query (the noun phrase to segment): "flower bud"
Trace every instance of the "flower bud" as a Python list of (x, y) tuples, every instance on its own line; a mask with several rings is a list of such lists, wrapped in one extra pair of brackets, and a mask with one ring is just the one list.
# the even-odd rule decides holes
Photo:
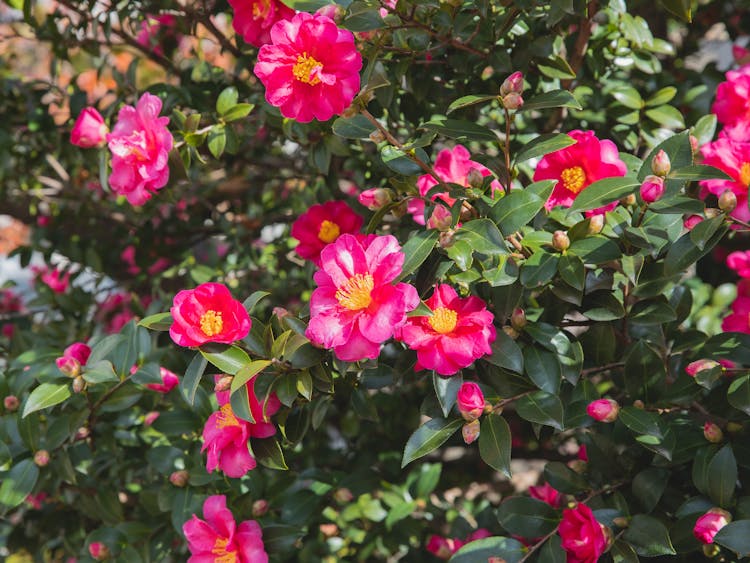
[(347, 488), (340, 488), (335, 491), (333, 496), (336, 501), (340, 504), (346, 504), (352, 501), (354, 497), (351, 491)]
[(252, 516), (255, 518), (259, 518), (266, 514), (269, 508), (269, 504), (267, 500), (263, 499), (259, 499), (254, 502), (252, 506)]
[(613, 524), (619, 528), (625, 528), (629, 527), (630, 520), (626, 517), (617, 517), (612, 520)]
[(522, 308), (515, 308), (510, 317), (511, 326), (515, 329), (519, 331), (523, 330), (527, 324), (525, 312)]
[(467, 182), (469, 186), (476, 189), (480, 189), (484, 182), (484, 177), (480, 171), (473, 167), (467, 174)]
[(457, 396), (457, 406), (460, 413), (464, 420), (471, 422), (479, 418), (483, 413), (485, 405), (485, 401), (483, 393), (479, 385), (473, 382), (464, 382), (460, 387)]
[(524, 102), (522, 96), (516, 93), (511, 92), (503, 97), (501, 101), (504, 108), (511, 110), (516, 110), (522, 107)]
[(684, 227), (688, 230), (692, 230), (696, 225), (704, 220), (702, 216), (693, 214), (687, 217), (683, 220)]
[(685, 371), (689, 376), (694, 377), (700, 372), (706, 370), (711, 370), (715, 368), (720, 367), (719, 363), (713, 360), (707, 359), (702, 359), (692, 362), (686, 366)]
[(229, 375), (224, 375), (218, 379), (215, 383), (214, 390), (216, 393), (221, 392), (228, 391), (230, 388), (233, 380), (233, 376)]
[(664, 150), (659, 150), (652, 160), (651, 166), (653, 174), (661, 177), (665, 177), (669, 174), (671, 167), (670, 159)]
[(156, 411), (151, 411), (145, 415), (143, 424), (146, 426), (151, 426), (160, 415), (160, 413)]
[(492, 77), (494, 74), (494, 69), (491, 65), (487, 65), (482, 71), (481, 76), (481, 80), (485, 81)]
[(553, 233), (552, 241), (552, 245), (555, 250), (562, 252), (566, 251), (570, 246), (570, 239), (565, 231), (558, 230)]
[(83, 440), (90, 436), (90, 430), (86, 427), (79, 427), (74, 436), (75, 440)]
[(500, 96), (503, 97), (510, 93), (521, 94), (523, 93), (523, 88), (524, 82), (523, 75), (520, 71), (516, 71), (506, 78), (502, 84), (500, 90)]
[(330, 18), (337, 23), (340, 23), (344, 15), (345, 11), (343, 7), (337, 4), (333, 3), (332, 4), (328, 4), (320, 8), (316, 11), (316, 15), (323, 15)]
[(377, 144), (383, 142), (385, 139), (385, 135), (379, 130), (377, 130), (370, 133), (369, 137), (371, 141)]
[(723, 439), (723, 433), (719, 426), (714, 423), (710, 422), (705, 422), (703, 430), (704, 436), (706, 440), (712, 443), (721, 443)]
[(733, 211), (737, 205), (737, 198), (735, 193), (730, 190), (725, 190), (721, 195), (718, 200), (718, 208), (727, 213)]
[(691, 135), (689, 135), (689, 140), (692, 152), (695, 154), (697, 153), (699, 148), (699, 144), (698, 140), (695, 136)]
[(717, 217), (722, 212), (717, 208), (706, 208), (704, 212), (705, 215), (707, 219), (711, 219)]
[(578, 458), (577, 460), (572, 460), (567, 463), (567, 465), (570, 469), (579, 474), (584, 474), (587, 470), (587, 462)]
[(636, 199), (635, 194), (628, 194), (630, 195), (624, 197), (620, 199), (620, 203), (624, 206), (631, 206), (635, 204), (636, 203)]
[(665, 190), (664, 181), (663, 177), (652, 175), (648, 175), (640, 187), (640, 195), (644, 202), (648, 203), (652, 203), (660, 199), (663, 195)]
[(450, 230), (440, 232), (438, 243), (441, 248), (446, 249), (451, 247), (455, 242), (455, 231), (452, 229), (448, 229)]
[(718, 545), (714, 544), (704, 544), (702, 547), (702, 551), (705, 557), (709, 558), (713, 558), (719, 555), (721, 551), (721, 549)]
[(713, 544), (714, 536), (725, 526), (732, 521), (732, 517), (730, 513), (720, 508), (713, 508), (697, 519), (693, 532), (694, 536), (703, 544)]
[(97, 561), (103, 561), (107, 559), (110, 554), (109, 550), (107, 546), (101, 542), (92, 542), (88, 548), (91, 557)]
[(588, 218), (589, 224), (587, 234), (592, 235), (600, 234), (603, 229), (605, 218), (601, 213), (597, 215), (593, 215)]
[(58, 357), (56, 360), (56, 364), (59, 370), (66, 375), (70, 377), (77, 377), (80, 373), (80, 369), (81, 365), (78, 360), (70, 356), (66, 356)]
[(324, 537), (329, 538), (336, 536), (339, 532), (339, 529), (337, 525), (333, 523), (325, 523), (319, 525), (319, 529), (321, 533)]
[(169, 481), (175, 486), (181, 488), (185, 487), (187, 485), (189, 478), (189, 473), (185, 470), (179, 470), (171, 473), (169, 477)]
[(391, 202), (392, 200), (390, 193), (387, 189), (381, 188), (373, 188), (362, 191), (359, 195), (358, 198), (359, 203), (372, 211), (376, 211), (382, 208)]
[(468, 445), (473, 443), (479, 437), (480, 431), (480, 423), (478, 419), (477, 419), (463, 425), (462, 430), (462, 435), (464, 442)]
[(71, 143), (82, 148), (91, 148), (103, 145), (106, 140), (106, 136), (109, 130), (103, 118), (95, 108), (89, 107), (84, 109), (78, 117), (71, 132), (70, 139)]
[(36, 465), (40, 467), (44, 467), (48, 464), (50, 460), (50, 456), (48, 450), (39, 450), (35, 452), (33, 460)]
[(616, 401), (609, 399), (599, 399), (588, 404), (587, 409), (588, 415), (598, 421), (608, 423), (613, 422), (617, 419), (620, 409), (619, 405)]
[(645, 409), (645, 405), (643, 401), (638, 399), (634, 401), (632, 406), (634, 407), (642, 410)]
[(504, 331), (510, 338), (514, 340), (518, 338), (520, 334), (516, 329), (511, 326), (502, 326), (503, 333)]
[(427, 222), (427, 228), (442, 231), (450, 230), (453, 222), (450, 210), (439, 204), (435, 206), (432, 214)]
[(355, 104), (352, 104), (342, 112), (341, 117), (345, 119), (349, 119), (353, 117), (359, 113), (358, 109)]
[(18, 398), (14, 395), (9, 395), (4, 398), (3, 404), (4, 402), (4, 408), (9, 412), (15, 412), (18, 408), (20, 403)]
[(80, 393), (86, 388), (86, 383), (82, 376), (76, 376), (72, 383), (72, 391), (75, 393)]

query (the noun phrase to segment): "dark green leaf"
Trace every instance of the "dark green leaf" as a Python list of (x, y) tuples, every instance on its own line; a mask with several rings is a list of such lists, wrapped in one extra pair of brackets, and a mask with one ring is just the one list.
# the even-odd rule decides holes
[(144, 318), (137, 325), (151, 330), (158, 331), (165, 331), (170, 330), (173, 320), (170, 312), (164, 312), (151, 315)]
[(235, 416), (239, 418), (252, 423), (256, 422), (250, 408), (248, 391), (247, 386), (242, 386), (231, 393), (230, 398), (231, 409)]
[(423, 149), (417, 148), (407, 153), (397, 148), (390, 145), (384, 145), (379, 153), (384, 164), (397, 173), (408, 176), (423, 173), (423, 169), (415, 162), (414, 157), (419, 158), (422, 162), (429, 163), (429, 157)]
[(546, 464), (543, 472), (545, 481), (549, 483), (555, 489), (563, 493), (576, 494), (590, 489), (591, 487), (585, 477), (575, 472), (563, 463), (555, 461)]
[(544, 206), (544, 201), (534, 193), (527, 190), (516, 190), (504, 197), (492, 208), (491, 213), (492, 218), (505, 236), (509, 236), (519, 230), (536, 216)]
[(523, 355), (520, 348), (513, 339), (502, 331), (497, 331), (497, 335), (496, 339), (491, 345), (493, 353), (489, 356), (485, 356), (483, 359), (492, 364), (509, 370), (518, 373), (523, 373), (524, 362)]
[(0, 484), (0, 504), (12, 508), (21, 504), (32, 491), (39, 476), (39, 469), (31, 459), (24, 459), (12, 467), (8, 473), (3, 478), (2, 486)]
[(350, 118), (345, 118), (341, 117), (336, 119), (333, 123), (332, 128), (333, 132), (338, 136), (350, 139), (369, 139), (371, 134), (376, 131), (376, 127), (372, 124), (368, 118), (360, 114), (358, 114)]
[(553, 90), (533, 97), (529, 100), (525, 101), (524, 104), (518, 111), (527, 111), (551, 108), (566, 107), (580, 110), (582, 108), (576, 99), (570, 92), (563, 90)]
[(465, 223), (461, 228), (456, 231), (456, 236), (457, 240), (464, 240), (468, 242), (476, 252), (488, 255), (508, 254), (504, 239), (497, 227), (490, 219), (482, 218)]
[(584, 264), (580, 257), (569, 254), (561, 256), (558, 265), (558, 272), (562, 280), (575, 289), (582, 291), (585, 285), (585, 279), (586, 273)]
[(527, 548), (517, 540), (504, 537), (490, 537), (470, 542), (462, 547), (450, 558), (449, 563), (475, 563), (487, 561), (491, 557), (498, 557), (502, 559), (507, 563), (519, 563), (527, 550)]
[(708, 480), (708, 495), (715, 503), (724, 508), (729, 508), (733, 496), (738, 474), (737, 463), (733, 453), (731, 445), (727, 444), (716, 453), (709, 464), (707, 470), (710, 477)]
[(243, 306), (249, 314), (252, 314), (254, 309), (258, 303), (266, 297), (270, 295), (270, 293), (266, 291), (255, 291), (243, 302)]
[(410, 437), (405, 447), (401, 467), (405, 467), (409, 463), (429, 453), (439, 447), (454, 434), (456, 430), (462, 426), (463, 422), (461, 419), (456, 419), (448, 420), (440, 418), (435, 418), (428, 421), (417, 429)]
[(636, 434), (654, 436), (658, 438), (663, 438), (663, 434), (660, 423), (660, 419), (657, 414), (633, 407), (625, 407), (620, 410), (619, 419), (622, 422)]
[(66, 381), (60, 384), (52, 383), (43, 383), (34, 389), (26, 400), (22, 416), (25, 417), (34, 412), (63, 402), (71, 396), (70, 383)]
[(430, 121), (422, 124), (418, 128), (434, 131), (446, 137), (462, 141), (485, 141), (497, 143), (499, 139), (497, 135), (491, 130), (486, 127), (482, 126), (470, 121), (460, 120), (448, 118), (434, 118)]
[(531, 394), (521, 397), (516, 403), (517, 412), (520, 417), (535, 423), (551, 426), (559, 430), (563, 429), (564, 412), (562, 403), (556, 395), (543, 391), (538, 391)]
[(740, 557), (746, 557), (750, 556), (750, 520), (739, 520), (730, 523), (719, 530), (719, 531), (714, 537), (714, 542), (727, 548), (733, 551)]
[(439, 232), (435, 230), (421, 231), (411, 237), (403, 246), (402, 251), (405, 255), (405, 258), (401, 273), (394, 282), (399, 282), (418, 269), (421, 264), (425, 261), (432, 251), (439, 237)]
[(511, 433), (507, 423), (501, 415), (490, 414), (482, 418), (479, 439), (479, 450), (482, 460), (496, 470), (510, 477)]
[(519, 496), (509, 498), (502, 503), (497, 511), (497, 517), (504, 529), (514, 535), (526, 538), (537, 538), (548, 534), (556, 528), (560, 519), (558, 512), (548, 504), (540, 500), (528, 497)]
[(676, 169), (671, 171), (667, 179), (678, 180), (686, 180), (691, 181), (716, 179), (729, 180), (733, 179), (725, 172), (715, 167), (707, 165), (692, 165)]
[(632, 488), (634, 496), (638, 499), (645, 512), (651, 512), (657, 504), (663, 494), (668, 482), (670, 475), (669, 471), (662, 468), (651, 467), (645, 469), (636, 475), (632, 483)]
[(457, 393), (463, 382), (463, 377), (459, 374), (449, 377), (442, 377), (434, 371), (432, 376), (434, 389), (444, 417), (448, 417), (451, 410), (457, 399)]
[(497, 99), (497, 94), (488, 95), (470, 95), (464, 96), (452, 102), (447, 109), (446, 114), (449, 114), (458, 109), (485, 102)]
[(640, 187), (640, 183), (636, 177), (611, 177), (596, 181), (588, 186), (580, 192), (568, 210), (569, 215), (575, 212), (597, 209), (633, 193)]
[(570, 136), (564, 133), (552, 133), (541, 135), (528, 143), (519, 150), (515, 156), (515, 162), (520, 163), (530, 159), (540, 157), (575, 144), (577, 141)]
[(269, 438), (265, 439), (252, 439), (252, 449), (254, 456), (260, 464), (271, 469), (282, 470), (288, 470), (284, 457), (283, 452), (278, 442), (275, 438)]
[(560, 364), (555, 354), (534, 346), (527, 346), (524, 350), (524, 362), (526, 372), (535, 385), (547, 393), (556, 394), (559, 390), (562, 379)]
[(631, 545), (639, 556), (652, 557), (662, 555), (672, 555), (676, 554), (667, 529), (661, 521), (653, 517), (641, 514), (638, 514), (633, 517), (622, 538)]
[(684, 272), (687, 268), (708, 253), (724, 236), (729, 228), (725, 225), (718, 229), (716, 233), (707, 241), (702, 249), (697, 246), (692, 240), (689, 232), (684, 234), (675, 242), (670, 246), (665, 259), (665, 274), (670, 275)]
[(180, 389), (187, 403), (191, 406), (195, 404), (195, 395), (208, 362), (201, 354), (196, 354), (191, 361), (186, 370), (184, 376), (180, 382)]
[(750, 375), (746, 375), (733, 381), (730, 385), (727, 394), (727, 400), (732, 406), (750, 415)]
[(539, 250), (526, 259), (521, 268), (520, 280), (523, 285), (531, 288), (540, 286), (545, 284), (553, 278), (557, 272), (560, 255)]

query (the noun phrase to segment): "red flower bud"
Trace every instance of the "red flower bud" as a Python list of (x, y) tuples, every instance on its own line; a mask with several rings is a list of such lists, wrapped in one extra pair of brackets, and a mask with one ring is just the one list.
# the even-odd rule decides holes
[(103, 561), (107, 559), (110, 554), (109, 550), (107, 546), (101, 542), (94, 542), (89, 545), (88, 549), (91, 557), (97, 561)]
[(188, 482), (189, 478), (189, 473), (185, 470), (178, 470), (171, 473), (169, 477), (169, 481), (175, 486), (181, 488), (186, 486)]
[(254, 502), (252, 506), (252, 515), (254, 518), (258, 518), (266, 514), (269, 508), (269, 504), (267, 500), (263, 499), (259, 499)]
[(511, 93), (514, 93), (519, 95), (523, 93), (523, 88), (524, 82), (523, 75), (520, 71), (516, 71), (509, 76), (502, 84), (500, 90), (500, 96), (503, 97)]
[(722, 442), (723, 438), (723, 433), (719, 426), (714, 423), (710, 422), (705, 422), (703, 430), (704, 436), (706, 440), (712, 443), (718, 443)]
[(50, 456), (48, 450), (39, 450), (35, 452), (33, 460), (36, 465), (40, 467), (44, 467), (48, 464), (50, 460)]
[(103, 145), (106, 140), (106, 136), (109, 130), (102, 117), (95, 108), (89, 107), (83, 110), (76, 120), (70, 136), (71, 143), (83, 148), (90, 148)]
[(372, 188), (363, 191), (359, 194), (358, 199), (359, 203), (372, 211), (376, 211), (389, 204), (392, 200), (391, 196), (388, 190), (383, 188)]
[(517, 110), (523, 106), (524, 101), (521, 95), (516, 93), (511, 92), (502, 98), (502, 103), (504, 107), (509, 110)]
[(640, 195), (644, 202), (648, 203), (652, 203), (660, 199), (663, 195), (665, 190), (664, 181), (663, 177), (652, 175), (648, 175), (640, 187)]
[(689, 376), (694, 377), (700, 372), (706, 370), (710, 370), (721, 366), (719, 363), (713, 360), (707, 359), (701, 359), (690, 363), (685, 369), (686, 372)]
[(459, 412), (464, 419), (469, 422), (476, 420), (483, 414), (485, 403), (484, 395), (479, 385), (473, 382), (463, 382), (459, 390), (457, 396), (457, 404)]
[(4, 398), (3, 404), (4, 402), (4, 408), (9, 412), (13, 412), (17, 410), (20, 404), (19, 399), (13, 395), (9, 395)]
[(693, 534), (702, 544), (709, 544), (713, 543), (714, 537), (724, 526), (731, 522), (732, 518), (731, 513), (719, 508), (712, 508), (697, 520), (693, 530)]
[(512, 327), (519, 331), (525, 327), (527, 323), (525, 312), (522, 308), (516, 308), (511, 315), (510, 320)]
[(618, 416), (620, 408), (618, 403), (616, 401), (609, 399), (601, 399), (591, 402), (587, 407), (587, 414), (598, 421), (607, 423), (615, 421)]

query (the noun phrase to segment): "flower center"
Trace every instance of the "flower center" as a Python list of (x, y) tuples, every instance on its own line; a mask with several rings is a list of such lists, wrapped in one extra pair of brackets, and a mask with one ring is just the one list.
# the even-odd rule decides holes
[(256, 0), (253, 4), (252, 12), (255, 19), (264, 18), (268, 15), (270, 4), (269, 0)]
[(745, 186), (750, 186), (750, 162), (746, 162), (741, 165), (740, 171), (740, 183)]
[(319, 230), (318, 237), (321, 241), (326, 243), (330, 243), (334, 241), (338, 238), (340, 234), (340, 230), (339, 226), (335, 223), (327, 220), (323, 220), (321, 224)]
[(211, 553), (217, 556), (213, 559), (214, 563), (237, 563), (237, 556), (236, 552), (227, 552), (226, 548), (229, 543), (229, 539), (220, 537), (215, 540), (215, 543)]
[(216, 425), (217, 429), (222, 429), (228, 426), (236, 427), (241, 425), (233, 412), (229, 402), (221, 407), (216, 421)]
[(321, 81), (318, 75), (322, 69), (322, 64), (314, 58), (304, 52), (298, 56), (297, 61), (293, 68), (293, 74), (296, 79), (304, 83), (315, 85), (321, 82)]
[(336, 298), (341, 306), (352, 311), (360, 310), (368, 307), (372, 301), (371, 294), (374, 287), (374, 281), (371, 274), (357, 274), (351, 278), (340, 288), (336, 291)]
[(566, 189), (576, 194), (582, 190), (586, 181), (586, 175), (581, 166), (574, 166), (563, 170), (561, 174), (563, 185)]
[(429, 318), (428, 322), (433, 329), (440, 334), (447, 334), (451, 332), (455, 329), (457, 322), (457, 314), (454, 310), (443, 307), (439, 307), (433, 311), (433, 315)]
[(200, 327), (203, 333), (208, 337), (212, 337), (218, 334), (222, 331), (223, 327), (222, 313), (212, 310), (208, 310), (200, 317)]

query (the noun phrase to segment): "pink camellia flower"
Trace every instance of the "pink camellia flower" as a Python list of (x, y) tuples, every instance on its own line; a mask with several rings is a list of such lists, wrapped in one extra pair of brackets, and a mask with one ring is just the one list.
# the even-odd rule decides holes
[(174, 320), (169, 332), (173, 341), (180, 346), (194, 347), (209, 342), (214, 342), (230, 344), (247, 336), (251, 327), (251, 320), (242, 303), (234, 299), (226, 286), (218, 283), (204, 283), (192, 290), (182, 290), (176, 294), (170, 311)]
[(174, 373), (164, 367), (160, 367), (160, 375), (162, 379), (162, 384), (157, 384), (153, 383), (144, 385), (145, 387), (159, 393), (166, 394), (179, 384), (179, 377)]
[(600, 422), (612, 422), (616, 420), (618, 416), (620, 407), (616, 401), (609, 399), (599, 399), (589, 403), (587, 407), (587, 414), (591, 417)]
[(562, 547), (567, 553), (567, 563), (595, 563), (608, 547), (608, 541), (604, 526), (597, 521), (588, 505), (579, 503), (574, 509), (564, 509), (562, 520), (558, 529), (562, 540)]
[(125, 196), (132, 205), (142, 205), (151, 198), (155, 192), (165, 186), (169, 178), (168, 156), (173, 144), (173, 137), (167, 128), (169, 117), (158, 117), (163, 105), (161, 99), (146, 92), (141, 97), (135, 107), (127, 105), (120, 109), (117, 122), (111, 133), (107, 135), (108, 146), (112, 155), (112, 172), (109, 178), (109, 182), (114, 192)]
[(485, 401), (483, 393), (479, 385), (473, 382), (464, 382), (460, 387), (457, 396), (457, 406), (460, 413), (464, 419), (470, 422), (480, 417), (484, 411)]
[(579, 448), (577, 456), (579, 460), (587, 462), (588, 460), (587, 449), (585, 444), (581, 444)]
[(359, 72), (362, 65), (362, 59), (354, 44), (354, 36), (350, 31), (338, 28), (333, 20), (325, 16), (300, 12), (291, 19), (278, 21), (270, 31), (272, 43), (263, 45), (260, 49), (254, 71), (266, 88), (266, 99), (270, 104), (279, 108), (283, 116), (305, 123), (315, 119), (326, 121), (334, 115), (340, 115), (351, 103), (360, 88)]
[(278, 0), (228, 0), (232, 7), (234, 14), (232, 22), (235, 32), (242, 36), (244, 41), (256, 47), (260, 47), (271, 42), (270, 30), (279, 20), (291, 20), (296, 12)]
[(48, 495), (46, 492), (40, 492), (36, 494), (30, 494), (26, 497), (25, 501), (33, 508), (37, 510), (41, 510), (42, 506)]
[(750, 141), (750, 65), (746, 65), (739, 70), (726, 72), (727, 81), (723, 82), (717, 87), (716, 98), (710, 111), (716, 115), (719, 122), (725, 125), (723, 132), (739, 141)]
[(559, 508), (563, 499), (562, 495), (548, 483), (543, 484), (545, 485), (537, 486), (533, 486), (529, 487), (528, 492), (531, 497), (544, 502), (555, 508)]
[(92, 148), (104, 144), (109, 130), (100, 113), (94, 107), (87, 107), (81, 112), (76, 120), (70, 135), (70, 140), (72, 144), (84, 148)]
[[(444, 149), (439, 152), (435, 162), (434, 169), (438, 177), (444, 182), (457, 184), (466, 187), (470, 187), (469, 175), (473, 169), (483, 177), (490, 175), (490, 170), (477, 162), (471, 160), (471, 154), (463, 145), (457, 145), (452, 149)], [(417, 223), (421, 225), (425, 224), (424, 214), (425, 202), (421, 199), (414, 198), (408, 201), (407, 209)], [(426, 197), (428, 192), (439, 183), (434, 177), (428, 174), (424, 174), (417, 180), (417, 186), (422, 197)], [(449, 206), (453, 205), (457, 199), (449, 197), (447, 191), (431, 196), (431, 200), (441, 199)], [(496, 180), (491, 183), (492, 192), (501, 189), (500, 183)]]
[(104, 543), (100, 542), (92, 542), (88, 547), (89, 553), (94, 560), (99, 561), (104, 561), (109, 557), (110, 553), (108, 547)]
[(248, 448), (249, 437), (267, 438), (276, 434), (276, 428), (268, 419), (280, 409), (280, 402), (275, 394), (270, 395), (264, 407), (255, 394), (254, 389), (255, 377), (247, 383), (250, 412), (256, 422), (252, 423), (237, 417), (232, 410), (229, 391), (216, 392), (220, 410), (211, 414), (203, 429), (204, 444), (201, 451), (208, 451), (206, 470), (210, 473), (217, 467), (229, 477), (237, 479), (256, 467), (256, 462)]
[(726, 332), (737, 332), (750, 333), (750, 296), (744, 295), (739, 293), (731, 306), (732, 313), (723, 319), (722, 324), (722, 330)]
[(732, 520), (731, 514), (724, 510), (719, 508), (712, 508), (703, 515), (697, 520), (693, 530), (693, 534), (702, 544), (709, 544), (713, 543), (715, 535)]
[(78, 375), (81, 367), (86, 365), (91, 353), (91, 348), (87, 345), (80, 342), (76, 342), (67, 347), (63, 352), (63, 356), (56, 358), (56, 364), (59, 370), (67, 375), (73, 377)]
[(313, 205), (308, 211), (304, 213), (291, 225), (291, 236), (299, 241), (295, 251), (303, 258), (311, 261), (317, 265), (320, 265), (320, 254), (324, 247), (338, 239), (342, 235), (348, 233), (352, 234), (360, 232), (363, 222), (363, 218), (357, 214), (343, 201), (330, 201), (323, 204)]
[(649, 203), (653, 203), (661, 198), (665, 192), (664, 178), (654, 175), (648, 175), (640, 187), (640, 195), (644, 202)]
[(707, 359), (702, 359), (692, 362), (686, 366), (685, 370), (688, 375), (692, 377), (696, 377), (699, 372), (706, 370), (710, 370), (720, 366), (719, 362), (713, 360)]
[(54, 293), (63, 294), (69, 287), (71, 273), (56, 268), (52, 269), (46, 266), (33, 266), (32, 270), (39, 280), (50, 288)]
[(355, 361), (367, 358), (374, 359), (379, 355), (380, 344), (393, 336), (394, 331), (406, 321), (406, 313), (419, 305), (419, 298), (413, 286), (403, 283), (392, 283), (401, 272), (405, 257), (395, 236), (369, 236), (361, 239), (349, 234), (343, 234), (333, 243), (325, 247), (321, 253), (320, 268), (313, 277), (318, 286), (311, 296), (310, 307), (310, 321), (305, 335), (314, 343), (334, 351), (338, 358), (345, 361)]
[[(624, 176), (627, 172), (627, 166), (619, 157), (618, 149), (612, 141), (598, 139), (592, 131), (573, 130), (567, 134), (575, 140), (575, 144), (545, 155), (538, 164), (533, 177), (534, 182), (545, 180), (558, 180), (545, 206), (548, 211), (558, 205), (569, 208), (580, 192), (594, 182), (606, 178)], [(587, 211), (586, 216), (602, 214), (616, 207), (617, 201), (599, 209)]]
[(426, 546), (426, 550), (441, 559), (447, 560), (462, 547), (467, 544), (477, 540), (486, 538), (492, 536), (488, 529), (480, 528), (475, 531), (464, 540), (453, 538), (446, 538), (435, 535), (431, 535)]
[(718, 179), (701, 181), (701, 197), (705, 197), (709, 193), (720, 196), (727, 190), (731, 190), (737, 198), (737, 206), (731, 211), (730, 215), (744, 221), (750, 220), (750, 211), (748, 207), (748, 185), (750, 185), (750, 143), (740, 142), (733, 140), (722, 132), (717, 140), (702, 146), (699, 150), (703, 156), (703, 164), (714, 166), (727, 173), (733, 179), (729, 180)]
[(487, 354), (491, 354), (491, 343), (496, 339), (496, 330), (493, 324), (494, 315), (486, 309), (485, 303), (477, 297), (460, 298), (452, 287), (446, 284), (440, 284), (425, 304), (433, 311), (432, 316), (413, 316), (398, 330), (397, 339), (404, 341), (409, 347), (417, 352), (417, 361), (415, 371), (426, 369), (434, 370), (441, 375), (449, 376), (468, 366), (477, 359)]
[(750, 251), (736, 251), (729, 254), (726, 259), (726, 263), (729, 268), (736, 271), (739, 276), (743, 278), (750, 278)]
[(147, 15), (141, 23), (140, 30), (135, 39), (138, 44), (148, 49), (158, 55), (163, 55), (164, 51), (162, 46), (165, 41), (169, 39), (177, 40), (177, 35), (175, 30), (177, 21), (175, 16), (171, 14), (162, 14), (160, 15)]
[(203, 506), (203, 515), (205, 520), (200, 519), (194, 514), (183, 526), (183, 532), (187, 540), (191, 556), (186, 563), (269, 563), (262, 538), (262, 530), (257, 522), (251, 520), (243, 521), (237, 526), (233, 515), (226, 505), (226, 497), (222, 495), (214, 495), (207, 498)]

